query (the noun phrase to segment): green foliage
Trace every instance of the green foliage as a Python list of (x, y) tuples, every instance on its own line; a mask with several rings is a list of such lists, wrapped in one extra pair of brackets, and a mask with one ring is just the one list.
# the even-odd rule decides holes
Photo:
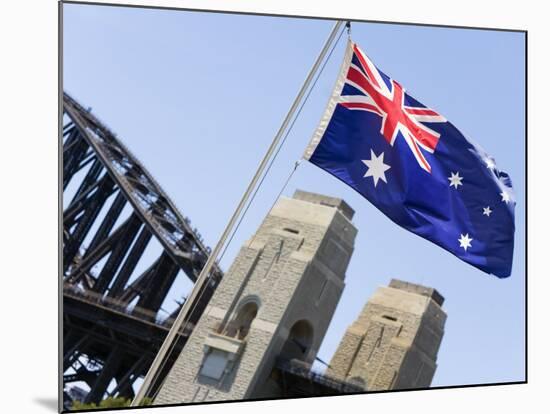
[(73, 401), (71, 408), (71, 410), (82, 410), (93, 409), (98, 408), (96, 404), (94, 403), (88, 403), (88, 404), (80, 402), (81, 401)]
[[(98, 406), (96, 403), (84, 403), (77, 401), (73, 402), (71, 410), (85, 410), (103, 408), (112, 408), (125, 407), (130, 406), (131, 399), (127, 399), (123, 397), (110, 397), (101, 401)], [(152, 399), (147, 397), (141, 401), (140, 406), (152, 405)]]
[(141, 406), (145, 406), (152, 405), (153, 401), (153, 399), (148, 397), (144, 397), (141, 401), (139, 405)]

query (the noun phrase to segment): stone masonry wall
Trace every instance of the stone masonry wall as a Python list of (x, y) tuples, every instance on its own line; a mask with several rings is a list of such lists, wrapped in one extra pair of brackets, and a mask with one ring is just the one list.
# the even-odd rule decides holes
[[(315, 204), (316, 195), (307, 195), (308, 200), (281, 198), (253, 237), (244, 244), (235, 260), (225, 275), (154, 401), (154, 404), (231, 400), (255, 397), (273, 389), (265, 386), (276, 359), (285, 345), (290, 331), (297, 322), (306, 321), (312, 327), (313, 335), (311, 345), (303, 359), (311, 362), (316, 354), (340, 297), (344, 284), (344, 275), (352, 252), (356, 230), (348, 219), (335, 206)], [(223, 322), (231, 321), (243, 306), (252, 300), (258, 307), (258, 312), (252, 323), (241, 352), (220, 381), (200, 374), (206, 353), (212, 348), (204, 345), (213, 332), (222, 333)], [(345, 213), (350, 217), (349, 205)]]
[(437, 355), (442, 338), (446, 316), (439, 303), (443, 302), (442, 296), (433, 289), (422, 286), (394, 280), (391, 287), (380, 287), (365, 306), (355, 322), (348, 328), (331, 361), (327, 374), (342, 380), (366, 384), (368, 390), (378, 390), (416, 388), (423, 388), (429, 386), (435, 372)]

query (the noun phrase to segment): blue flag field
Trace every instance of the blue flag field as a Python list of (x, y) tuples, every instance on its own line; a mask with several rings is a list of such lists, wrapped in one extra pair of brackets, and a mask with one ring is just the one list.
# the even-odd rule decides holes
[(514, 210), (515, 200), (510, 177), (501, 171), (492, 157), (463, 134), (435, 110), (426, 107), (409, 95), (401, 85), (380, 71), (360, 49), (357, 45), (349, 41), (337, 81), (322, 119), (305, 152), (304, 158), (349, 185), (373, 204), (396, 224), (438, 245), (464, 261), (486, 272), (501, 278), (508, 277), (511, 273), (514, 242)]

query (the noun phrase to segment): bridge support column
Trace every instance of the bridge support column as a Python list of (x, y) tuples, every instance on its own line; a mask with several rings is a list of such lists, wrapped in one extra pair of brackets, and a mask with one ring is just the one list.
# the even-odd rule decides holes
[(117, 345), (112, 350), (104, 363), (100, 373), (94, 383), (89, 393), (86, 398), (86, 403), (101, 401), (113, 377), (115, 377), (116, 371), (118, 370), (123, 353)]

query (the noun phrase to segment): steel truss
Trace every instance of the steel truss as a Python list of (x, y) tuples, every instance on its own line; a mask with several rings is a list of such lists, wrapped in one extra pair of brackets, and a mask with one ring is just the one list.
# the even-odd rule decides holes
[[(63, 213), (63, 356), (64, 384), (79, 381), (85, 381), (91, 389), (86, 398), (86, 402), (98, 402), (107, 395), (133, 397), (132, 383), (139, 377), (145, 374), (180, 308), (164, 319), (159, 311), (177, 275), (182, 271), (194, 283), (210, 253), (210, 249), (204, 245), (198, 233), (180, 213), (158, 184), (142, 165), (104, 124), (64, 92), (63, 159), (63, 195), (74, 178), (83, 176)], [(215, 266), (201, 295), (191, 309), (187, 325), (183, 327), (176, 345), (176, 351), (181, 349), (212, 295), (222, 276), (221, 270)], [(163, 251), (140, 275), (134, 274), (152, 237), (159, 241)], [(174, 352), (152, 389), (159, 386), (178, 353)], [(123, 208), (131, 206), (131, 214), (123, 220)], [(117, 386), (107, 394), (107, 388), (114, 378)], [(102, 267), (98, 272), (94, 271), (94, 266)]]

